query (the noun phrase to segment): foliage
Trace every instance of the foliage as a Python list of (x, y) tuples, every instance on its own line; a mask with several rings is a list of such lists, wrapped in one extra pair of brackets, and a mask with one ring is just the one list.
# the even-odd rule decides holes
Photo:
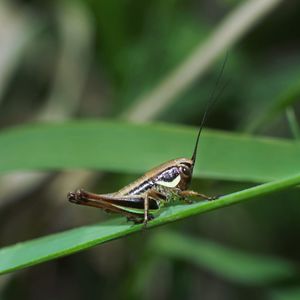
[[(298, 299), (300, 282), (297, 268), (300, 250), (299, 235), (299, 189), (291, 187), (299, 184), (300, 164), (299, 157), (299, 52), (298, 45), (300, 4), (296, 1), (228, 1), (102, 1), (88, 0), (43, 2), (33, 1), (3, 1), (0, 5), (0, 43), (0, 195), (0, 269), (2, 273), (10, 273), (0, 278), (0, 299), (73, 298), (161, 299), (165, 298), (210, 299), (212, 294), (219, 299)], [(192, 188), (210, 194), (227, 194), (217, 201), (167, 207), (150, 223), (147, 231), (118, 217), (101, 220), (105, 214), (96, 210), (71, 205), (65, 198), (68, 191), (81, 187), (98, 192), (115, 191), (154, 166), (172, 158), (190, 156), (194, 145), (196, 130), (212, 90), (218, 94), (225, 83), (226, 87), (210, 113), (200, 143), (198, 158)], [(214, 87), (226, 51), (229, 57), (220, 86)], [(65, 256), (102, 243), (100, 247)], [(20, 272), (11, 272), (32, 265), (39, 265)], [(151, 228), (169, 223), (161, 228)]]

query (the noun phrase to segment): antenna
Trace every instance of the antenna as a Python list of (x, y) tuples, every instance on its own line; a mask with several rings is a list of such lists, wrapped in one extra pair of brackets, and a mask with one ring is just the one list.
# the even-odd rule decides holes
[(202, 119), (199, 129), (193, 153), (191, 160), (192, 160), (194, 165), (196, 160), (197, 152), (199, 141), (200, 136), (204, 125), (208, 115), (214, 105), (220, 97), (223, 92), (228, 84), (228, 80), (221, 88), (218, 94), (215, 96), (217, 89), (218, 86), (222, 77), (228, 58), (228, 52), (227, 52), (221, 68), (221, 70), (215, 83), (215, 87), (210, 95), (209, 100), (206, 105), (204, 113)]

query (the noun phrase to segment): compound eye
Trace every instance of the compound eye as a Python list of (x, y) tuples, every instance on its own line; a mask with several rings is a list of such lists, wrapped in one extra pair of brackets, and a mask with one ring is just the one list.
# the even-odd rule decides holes
[(188, 168), (184, 166), (181, 167), (181, 171), (184, 175), (189, 176), (191, 176), (191, 172), (190, 168)]

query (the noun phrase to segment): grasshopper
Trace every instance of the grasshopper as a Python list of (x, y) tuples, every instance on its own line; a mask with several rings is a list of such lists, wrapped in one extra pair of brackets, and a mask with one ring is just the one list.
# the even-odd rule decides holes
[[(146, 173), (132, 183), (124, 187), (115, 193), (103, 194), (97, 194), (85, 191), (81, 189), (68, 193), (68, 200), (72, 203), (100, 208), (109, 213), (118, 213), (126, 217), (128, 221), (132, 221), (135, 223), (144, 223), (145, 227), (148, 222), (154, 218), (154, 213), (164, 206), (168, 204), (180, 201), (191, 203), (191, 198), (199, 198), (209, 200), (216, 200), (218, 196), (210, 196), (188, 189), (191, 182), (197, 155), (198, 146), (201, 133), (209, 111), (227, 85), (224, 85), (217, 96), (214, 98), (215, 88), (210, 97), (210, 100), (207, 105), (199, 128), (192, 156), (191, 158), (180, 158), (171, 160), (156, 167)], [(227, 53), (216, 83), (215, 89), (217, 87), (222, 76), (226, 63), (228, 54)]]
[(217, 195), (212, 197), (188, 189), (192, 178), (193, 170), (195, 165), (200, 135), (207, 116), (208, 107), (204, 113), (195, 144), (193, 153), (191, 158), (179, 158), (168, 161), (149, 171), (132, 183), (124, 187), (115, 193), (103, 194), (96, 194), (80, 189), (73, 192), (69, 192), (67, 197), (70, 202), (77, 204), (90, 206), (102, 209), (107, 212), (112, 213), (118, 213), (127, 217), (127, 220), (137, 223), (144, 223), (145, 227), (149, 221), (154, 218), (153, 213), (157, 211), (164, 206), (175, 201), (183, 201), (191, 204), (191, 198), (200, 198), (208, 200), (212, 200), (217, 199)]

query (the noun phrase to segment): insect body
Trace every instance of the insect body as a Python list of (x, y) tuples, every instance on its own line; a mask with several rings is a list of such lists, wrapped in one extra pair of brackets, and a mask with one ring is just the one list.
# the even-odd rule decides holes
[[(199, 140), (207, 116), (209, 111), (227, 85), (225, 84), (218, 95), (214, 98), (215, 89), (211, 95), (208, 105), (204, 113), (198, 133), (193, 153), (191, 158), (182, 158), (171, 160), (149, 171), (132, 183), (126, 186), (117, 192), (108, 194), (96, 194), (81, 190), (83, 189), (68, 193), (68, 198), (70, 202), (100, 208), (107, 212), (118, 213), (127, 217), (127, 219), (137, 223), (142, 223), (146, 226), (147, 222), (154, 218), (153, 213), (159, 211), (160, 208), (170, 203), (180, 200), (189, 203), (191, 198), (200, 198), (208, 200), (213, 200), (219, 197), (210, 197), (205, 195), (188, 189), (192, 178), (193, 170), (195, 165)], [(227, 54), (216, 82), (216, 88), (222, 76), (227, 59)]]
[(149, 171), (132, 183), (126, 186), (117, 192), (108, 194), (96, 194), (85, 191), (81, 189), (74, 192), (68, 193), (68, 200), (73, 203), (100, 208), (107, 212), (122, 214), (135, 223), (144, 223), (145, 226), (148, 221), (154, 218), (153, 213), (157, 211), (166, 204), (179, 200), (183, 201), (190, 202), (191, 197), (213, 200), (218, 197), (210, 197), (205, 195), (188, 189), (190, 183), (192, 178), (193, 171), (195, 164), (199, 139), (207, 113), (207, 109), (201, 123), (197, 137), (192, 158), (182, 158), (171, 160)]

